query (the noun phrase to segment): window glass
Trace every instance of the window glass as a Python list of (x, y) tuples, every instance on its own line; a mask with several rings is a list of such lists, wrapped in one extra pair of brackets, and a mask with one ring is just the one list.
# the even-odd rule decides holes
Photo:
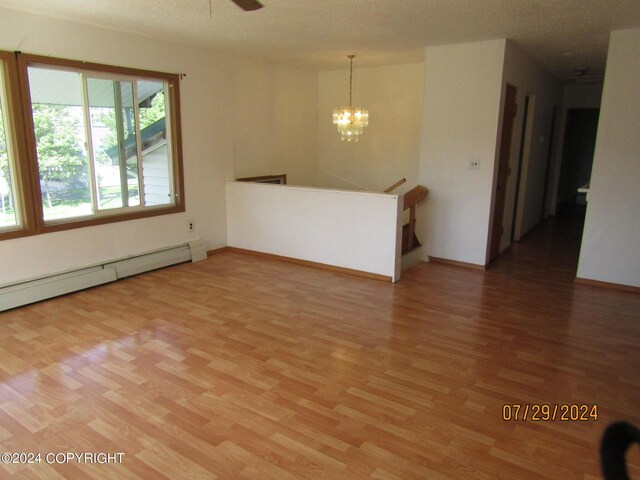
[(42, 203), (45, 221), (91, 215), (94, 211), (92, 201), (90, 165), (85, 147), (86, 143), (83, 93), (81, 75), (76, 72), (33, 67), (29, 67), (29, 81), (40, 184), (42, 195)]
[(145, 206), (164, 205), (172, 203), (172, 195), (171, 160), (168, 140), (170, 136), (168, 129), (165, 86), (163, 82), (142, 81), (138, 83), (139, 93), (139, 109), (141, 142), (142, 150), (144, 202)]
[(120, 81), (113, 83), (119, 93), (120, 101), (120, 117), (118, 123), (122, 137), (122, 143), (124, 147), (120, 158), (125, 160), (123, 161), (124, 168), (121, 169), (122, 187), (127, 192), (125, 196), (126, 206), (135, 206), (140, 205), (139, 176), (140, 172), (139, 157), (139, 146), (137, 140), (137, 113), (135, 107), (136, 92), (135, 91), (136, 83)]
[(129, 82), (90, 78), (87, 81), (91, 127), (92, 150), (95, 166), (94, 170), (97, 188), (97, 207), (102, 210), (140, 205), (138, 151), (136, 137), (136, 119), (134, 105), (134, 84)]

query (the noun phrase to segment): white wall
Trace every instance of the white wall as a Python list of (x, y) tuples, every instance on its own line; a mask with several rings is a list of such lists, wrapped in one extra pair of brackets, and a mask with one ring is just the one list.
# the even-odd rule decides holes
[(401, 236), (399, 226), (402, 203), (402, 196), (383, 194), (239, 182), (228, 182), (226, 186), (227, 202), (227, 222), (229, 246), (351, 269), (390, 277), (397, 281), (400, 275), (400, 262)]
[(325, 187), (348, 188), (382, 191), (403, 177), (407, 179), (407, 183), (393, 193), (402, 193), (418, 184), (418, 167), (423, 101), (424, 63), (418, 63), (358, 69), (356, 56), (353, 75), (353, 105), (369, 109), (369, 123), (358, 142), (343, 142), (332, 121), (333, 108), (349, 104), (349, 69), (319, 72), (318, 125), (318, 158), (317, 185)]
[[(317, 86), (317, 77), (306, 72), (272, 66), (258, 62), (254, 68), (248, 62), (224, 53), (176, 44), (0, 8), (0, 49), (55, 56), (137, 68), (187, 74), (180, 84), (186, 205), (186, 212), (182, 213), (60, 232), (0, 242), (0, 284), (70, 269), (184, 242), (189, 238), (188, 223), (193, 221), (198, 235), (204, 240), (208, 250), (227, 245), (224, 182), (234, 178), (234, 146), (242, 142), (246, 149), (238, 154), (240, 165), (251, 153), (261, 149), (281, 153), (285, 129), (289, 126), (289, 117), (282, 119), (285, 111), (295, 118), (301, 116), (289, 98), (299, 98), (301, 91), (309, 92), (313, 104), (313, 93)], [(272, 140), (250, 135), (252, 131), (244, 126), (236, 131), (235, 112), (247, 113), (249, 104), (256, 96), (242, 96), (250, 84), (235, 84), (242, 70), (251, 71), (254, 83), (267, 85), (258, 97), (276, 96), (283, 89), (271, 79), (285, 75), (289, 78), (286, 86), (293, 90), (284, 102), (264, 107), (252, 121), (255, 130), (264, 130), (264, 125), (276, 124)], [(295, 153), (286, 156), (287, 161), (316, 149), (316, 138), (305, 130), (304, 140), (295, 141)], [(318, 115), (314, 109), (308, 116), (312, 121)], [(294, 176), (312, 176), (300, 170)], [(299, 106), (308, 109), (308, 103)]]
[(640, 29), (613, 31), (610, 40), (602, 100), (583, 238), (577, 276), (582, 278), (640, 287), (640, 136), (639, 132), (640, 116)]
[(299, 69), (239, 58), (234, 58), (235, 118), (234, 162), (236, 178), (287, 173), (287, 183), (295, 185), (315, 185), (318, 94), (318, 73)]
[(554, 107), (560, 105), (561, 91), (559, 83), (541, 67), (515, 46), (512, 41), (507, 41), (504, 68), (504, 89), (507, 82), (517, 88), (517, 100), (518, 109), (514, 124), (511, 148), (510, 163), (511, 174), (508, 180), (505, 207), (505, 215), (503, 219), (504, 233), (501, 243), (501, 251), (510, 245), (517, 181), (517, 170), (521, 145), (525, 97), (530, 96), (529, 110), (531, 114), (527, 134), (521, 172), (521, 178), (514, 235), (516, 240), (539, 224), (543, 217), (543, 205), (549, 155), (549, 144), (551, 137), (551, 127)]
[[(502, 77), (505, 48), (505, 39), (426, 48), (424, 96), (424, 115), (419, 173), (419, 183), (429, 188), (429, 196), (418, 214), (417, 228), (425, 246), (425, 254), (457, 261), (482, 265), (486, 263), (494, 176), (495, 169), (502, 88)], [(479, 169), (470, 169), (470, 161), (479, 161)]]

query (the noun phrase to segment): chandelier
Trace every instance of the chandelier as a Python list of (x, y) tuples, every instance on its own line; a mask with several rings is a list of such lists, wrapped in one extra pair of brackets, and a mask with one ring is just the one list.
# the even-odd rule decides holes
[(353, 59), (356, 55), (348, 55), (350, 62), (349, 102), (349, 107), (343, 107), (335, 108), (333, 114), (333, 124), (337, 125), (337, 129), (341, 136), (342, 141), (358, 141), (358, 136), (363, 133), (363, 129), (367, 126), (369, 117), (368, 110), (352, 106), (352, 88), (353, 66)]

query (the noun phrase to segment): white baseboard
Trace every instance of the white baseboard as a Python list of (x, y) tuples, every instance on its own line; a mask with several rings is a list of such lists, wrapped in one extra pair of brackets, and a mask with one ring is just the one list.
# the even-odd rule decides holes
[(83, 289), (117, 280), (115, 269), (99, 266), (47, 277), (7, 287), (0, 289), (0, 311), (9, 309)]
[(152, 251), (117, 260), (109, 261), (99, 265), (93, 265), (71, 271), (57, 273), (0, 287), (0, 311), (2, 311), (106, 283), (130, 276), (168, 266), (189, 261), (196, 262), (207, 258), (205, 245), (201, 240), (197, 239), (185, 244)]

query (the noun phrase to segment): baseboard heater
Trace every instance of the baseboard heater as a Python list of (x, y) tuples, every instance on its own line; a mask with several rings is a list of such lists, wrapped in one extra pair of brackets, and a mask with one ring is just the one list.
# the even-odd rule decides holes
[(0, 311), (6, 310), (46, 299), (118, 280), (130, 276), (168, 266), (189, 261), (195, 262), (206, 259), (206, 250), (202, 241), (198, 240), (184, 244), (165, 248), (103, 263), (69, 271), (54, 274), (0, 287)]

